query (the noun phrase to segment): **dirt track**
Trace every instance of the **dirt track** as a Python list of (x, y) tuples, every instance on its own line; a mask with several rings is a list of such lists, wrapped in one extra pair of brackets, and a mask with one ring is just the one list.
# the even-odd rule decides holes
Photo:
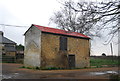
[(117, 73), (118, 69), (118, 67), (107, 68), (103, 68), (89, 69), (85, 69), (69, 70), (36, 70), (28, 69), (18, 68), (24, 65), (20, 64), (18, 64), (6, 63), (1, 64), (3, 65), (2, 72), (3, 70), (3, 78), (6, 79), (45, 79), (43, 78), (48, 79), (108, 79), (110, 74), (111, 74), (111, 70), (113, 73)]

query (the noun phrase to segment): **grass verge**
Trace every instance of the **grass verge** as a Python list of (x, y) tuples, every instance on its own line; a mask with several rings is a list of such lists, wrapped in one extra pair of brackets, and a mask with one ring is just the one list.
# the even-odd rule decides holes
[(113, 59), (105, 59), (95, 58), (91, 58), (90, 61), (90, 66), (102, 67), (109, 66), (107, 67), (114, 66), (118, 66), (119, 63), (117, 59), (111, 60)]
[[(40, 70), (64, 70), (77, 69), (83, 69), (87, 68), (85, 69), (92, 68), (96, 68), (109, 67), (118, 66), (119, 63), (117, 59), (111, 60), (113, 59), (105, 59), (95, 58), (91, 58), (90, 61), (90, 65), (91, 67), (79, 68), (64, 68), (50, 67), (46, 68), (34, 67), (27, 67), (23, 66), (19, 68), (23, 68), (29, 69)], [(95, 66), (93, 67), (91, 66)]]

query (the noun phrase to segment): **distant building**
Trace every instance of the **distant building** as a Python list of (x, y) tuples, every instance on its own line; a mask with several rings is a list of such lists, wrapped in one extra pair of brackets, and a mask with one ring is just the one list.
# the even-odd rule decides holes
[(12, 56), (16, 56), (16, 43), (9, 39), (5, 37), (4, 36), (3, 32), (1, 30), (0, 32), (0, 37), (2, 38), (1, 43), (2, 53), (3, 55)]
[(20, 44), (16, 46), (16, 51), (17, 49), (16, 54), (16, 59), (23, 59), (24, 61), (24, 46)]
[(20, 44), (16, 46), (17, 54), (24, 54), (24, 46)]
[(89, 60), (90, 52), (89, 37), (79, 33), (74, 32), (70, 32), (58, 29), (46, 27), (41, 26), (37, 25), (32, 25), (26, 32), (24, 35), (25, 35), (25, 45), (24, 58), (24, 62), (25, 66), (42, 67), (52, 67), (69, 68), (75, 68), (89, 67), (90, 63), (89, 64), (90, 58)]

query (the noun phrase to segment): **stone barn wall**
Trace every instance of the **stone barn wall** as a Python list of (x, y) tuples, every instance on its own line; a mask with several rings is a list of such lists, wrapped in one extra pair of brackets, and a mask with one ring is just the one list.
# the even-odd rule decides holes
[(90, 40), (77, 38), (70, 37), (68, 39), (68, 54), (75, 54), (75, 59), (76, 65), (75, 63), (76, 68), (90, 67), (88, 66), (90, 65), (89, 62), (90, 59), (89, 58), (90, 54), (89, 41)]
[(70, 54), (74, 54), (75, 56), (75, 67), (77, 68), (88, 67), (89, 65), (89, 55), (90, 51), (89, 44), (89, 40), (85, 39), (78, 38), (72, 37), (67, 37), (68, 40), (67, 45), (68, 45), (67, 47), (67, 51), (61, 51), (59, 50), (60, 46), (60, 40), (59, 40), (61, 36), (62, 35), (55, 35), (46, 33), (42, 33), (41, 43), (42, 41), (41, 47), (42, 45), (41, 52), (41, 66), (44, 67), (57, 67), (68, 68), (68, 55)]
[(59, 52), (59, 37), (61, 36), (55, 35), (44, 33), (42, 33), (42, 38), (41, 43), (42, 41), (42, 46), (41, 51), (42, 49), (41, 54), (42, 54), (41, 57), (42, 58), (41, 62), (41, 66), (44, 67), (61, 67), (65, 68), (67, 64), (67, 57), (64, 55), (67, 55), (67, 52), (62, 52), (62, 54), (60, 50)]

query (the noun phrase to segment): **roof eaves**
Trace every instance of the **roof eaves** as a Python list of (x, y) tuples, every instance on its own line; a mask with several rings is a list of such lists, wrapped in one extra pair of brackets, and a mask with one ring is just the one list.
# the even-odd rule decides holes
[[(31, 27), (34, 26), (43, 32), (51, 33), (56, 34), (64, 35), (68, 36), (77, 37), (89, 39), (91, 39), (91, 38), (83, 34), (80, 35), (82, 36), (80, 36), (75, 35), (77, 36), (73, 35), (68, 34), (70, 35), (65, 34), (52, 32), (47, 31), (43, 31), (45, 30), (39, 28), (39, 27), (43, 27), (44, 29), (44, 26), (41, 26), (33, 24), (32, 25)], [(60, 29), (50, 28), (51, 27), (47, 27), (46, 28), (55, 30), (59, 30), (62, 31)], [(67, 32), (68, 31), (62, 30), (63, 31)], [(78, 33), (76, 32), (75, 32), (73, 33)]]
[(28, 29), (23, 35), (24, 35), (29, 31), (32, 26), (35, 26), (32, 24)]
[(54, 33), (42, 31), (44, 33), (52, 34), (57, 35), (61, 35), (65, 36), (78, 38), (87, 39), (92, 39), (88, 37), (89, 38), (85, 37), (75, 36), (62, 34), (56, 33)]

